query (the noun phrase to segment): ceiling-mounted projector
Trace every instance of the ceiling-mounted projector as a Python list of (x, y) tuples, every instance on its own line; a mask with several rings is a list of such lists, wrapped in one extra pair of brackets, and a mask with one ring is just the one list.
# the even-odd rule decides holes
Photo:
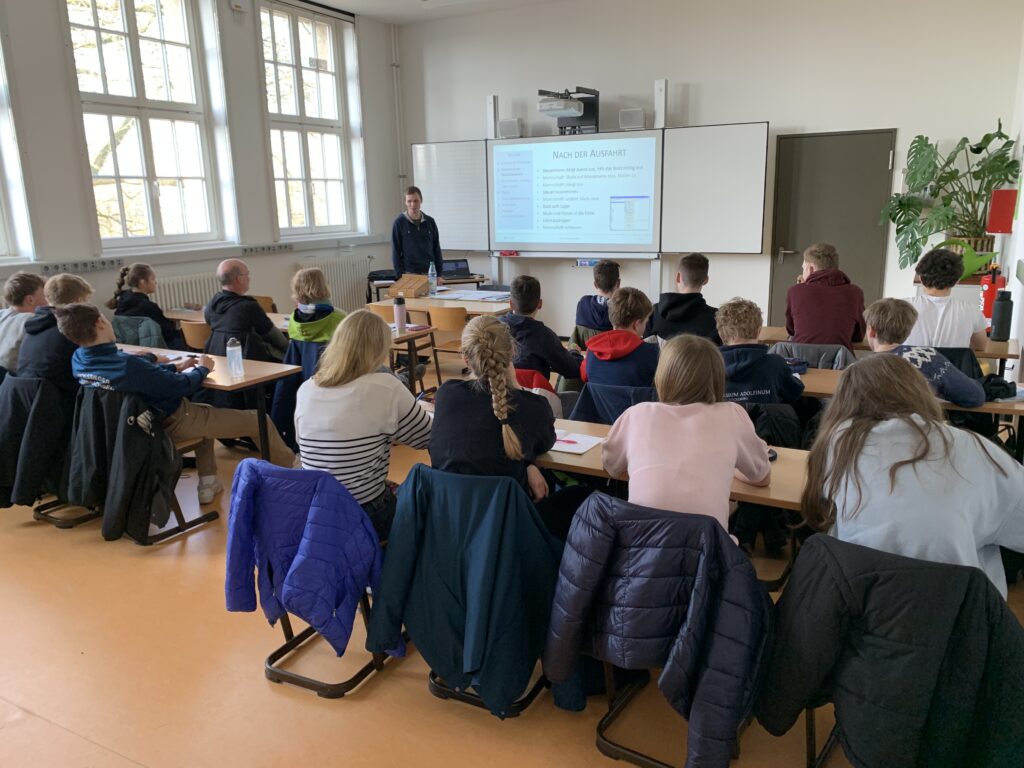
[(580, 100), (568, 98), (544, 97), (539, 100), (537, 107), (539, 113), (555, 118), (566, 117), (579, 117), (583, 115), (584, 111), (584, 105)]

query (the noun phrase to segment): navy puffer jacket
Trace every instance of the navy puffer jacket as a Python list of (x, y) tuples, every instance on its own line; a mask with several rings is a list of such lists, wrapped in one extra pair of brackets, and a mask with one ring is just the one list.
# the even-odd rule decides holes
[(717, 521), (709, 517), (654, 510), (594, 492), (576, 513), (562, 558), (544, 655), (545, 674), (554, 682), (573, 674), (579, 651), (626, 669), (664, 667), (657, 684), (670, 704), (689, 721), (687, 768), (727, 767), (739, 726), (751, 711), (769, 635), (770, 601), (750, 562)]

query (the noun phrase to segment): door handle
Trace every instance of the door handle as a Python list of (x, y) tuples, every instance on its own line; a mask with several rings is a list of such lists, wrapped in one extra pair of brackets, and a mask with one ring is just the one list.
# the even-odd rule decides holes
[(780, 246), (778, 249), (777, 262), (778, 265), (782, 265), (784, 260), (784, 255), (792, 255), (798, 253), (798, 251), (792, 250), (787, 250), (783, 247)]

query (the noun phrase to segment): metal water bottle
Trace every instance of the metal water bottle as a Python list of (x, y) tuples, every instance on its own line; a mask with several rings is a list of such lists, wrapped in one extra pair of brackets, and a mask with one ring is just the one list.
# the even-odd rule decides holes
[(393, 303), (393, 308), (396, 331), (397, 335), (403, 335), (406, 331), (406, 309), (404, 293), (399, 292)]
[(228, 340), (226, 347), (226, 355), (229, 375), (234, 379), (238, 379), (243, 378), (245, 374), (241, 343), (233, 337)]
[(1009, 339), (1013, 309), (1013, 304), (1010, 291), (999, 290), (992, 306), (992, 322), (990, 340), (1004, 342)]

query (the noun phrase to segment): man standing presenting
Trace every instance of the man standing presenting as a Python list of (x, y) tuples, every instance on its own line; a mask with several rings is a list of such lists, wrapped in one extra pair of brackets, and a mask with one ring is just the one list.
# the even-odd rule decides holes
[(392, 256), (393, 266), (397, 279), (404, 274), (427, 274), (431, 263), (434, 263), (439, 285), (443, 282), (441, 278), (443, 261), (436, 221), (421, 211), (422, 193), (418, 187), (411, 186), (406, 189), (405, 200), (405, 211), (395, 219), (392, 229)]

